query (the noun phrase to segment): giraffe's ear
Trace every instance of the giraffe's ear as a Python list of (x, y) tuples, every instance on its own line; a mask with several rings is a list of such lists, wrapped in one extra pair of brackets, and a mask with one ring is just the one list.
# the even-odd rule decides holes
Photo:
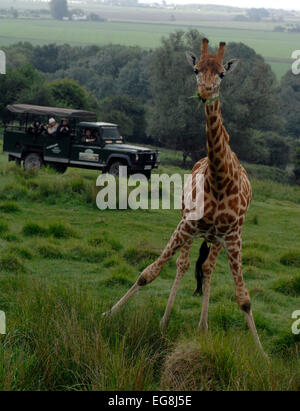
[(186, 51), (186, 56), (189, 63), (192, 67), (194, 67), (196, 63), (197, 59), (194, 55), (194, 54), (188, 51)]
[(231, 73), (237, 66), (239, 62), (239, 60), (237, 59), (231, 59), (233, 60), (229, 60), (224, 66), (226, 73), (227, 74)]

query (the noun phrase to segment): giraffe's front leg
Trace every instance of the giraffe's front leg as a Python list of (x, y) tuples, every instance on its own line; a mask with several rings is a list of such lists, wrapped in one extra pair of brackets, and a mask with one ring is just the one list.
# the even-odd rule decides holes
[(225, 248), (227, 252), (228, 257), (231, 270), (233, 275), (235, 286), (236, 300), (246, 319), (249, 328), (256, 344), (265, 357), (268, 358), (264, 351), (258, 335), (253, 316), (251, 307), (251, 303), (249, 293), (243, 279), (242, 270), (241, 242), (241, 237), (238, 233), (238, 240), (234, 241), (225, 241)]
[(208, 329), (208, 312), (210, 293), (210, 282), (211, 276), (216, 266), (216, 262), (222, 247), (220, 243), (212, 243), (210, 249), (209, 254), (207, 260), (203, 264), (202, 268), (203, 274), (203, 297), (201, 315), (199, 324), (198, 328), (203, 332), (206, 332)]
[(176, 252), (180, 248), (188, 241), (191, 236), (186, 231), (186, 221), (182, 219), (177, 228), (172, 235), (170, 240), (168, 244), (158, 259), (153, 263), (144, 269), (138, 278), (136, 282), (129, 290), (112, 308), (112, 309), (102, 315), (108, 315), (118, 311), (120, 307), (126, 303), (132, 296), (144, 286), (150, 283), (157, 278), (162, 268)]
[(165, 312), (160, 324), (162, 332), (166, 330), (170, 315), (174, 302), (180, 282), (189, 267), (190, 263), (189, 259), (190, 251), (192, 245), (192, 241), (190, 241), (182, 247), (180, 251), (180, 255), (176, 262), (177, 267), (176, 276), (169, 297)]
[(119, 310), (121, 306), (122, 306), (135, 294), (144, 286), (149, 283), (153, 281), (158, 275), (161, 269), (161, 265), (159, 259), (144, 269), (140, 275), (135, 283), (119, 301), (108, 311), (102, 314), (103, 316), (107, 316)]

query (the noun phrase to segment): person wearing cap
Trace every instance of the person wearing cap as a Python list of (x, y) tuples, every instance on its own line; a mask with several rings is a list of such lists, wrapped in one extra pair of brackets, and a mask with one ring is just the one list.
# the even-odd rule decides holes
[(62, 138), (69, 135), (70, 133), (70, 128), (66, 119), (62, 119), (61, 122), (60, 126), (57, 129), (56, 136)]
[(55, 120), (54, 118), (50, 118), (47, 126), (47, 130), (48, 134), (53, 135), (57, 132), (58, 126), (58, 125)]

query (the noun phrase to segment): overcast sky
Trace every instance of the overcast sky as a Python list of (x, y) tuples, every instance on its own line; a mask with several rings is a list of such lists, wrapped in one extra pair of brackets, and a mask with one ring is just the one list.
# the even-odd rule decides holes
[(300, 5), (299, 0), (208, 0), (204, 1), (198, 0), (167, 0), (168, 3), (187, 4), (195, 3), (198, 4), (208, 4), (225, 5), (241, 7), (255, 7), (259, 8), (263, 7), (267, 8), (290, 9), (300, 10)]

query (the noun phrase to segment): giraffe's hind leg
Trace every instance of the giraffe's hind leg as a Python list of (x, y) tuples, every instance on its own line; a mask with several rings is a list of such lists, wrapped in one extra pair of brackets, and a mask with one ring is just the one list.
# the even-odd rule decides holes
[(216, 266), (216, 262), (223, 245), (219, 243), (211, 243), (209, 254), (206, 260), (202, 265), (203, 279), (203, 297), (201, 315), (199, 325), (199, 329), (205, 333), (208, 329), (208, 310), (210, 294), (210, 282), (211, 276)]
[(241, 243), (241, 239), (240, 236), (238, 242), (227, 242), (225, 247), (227, 252), (230, 267), (233, 275), (235, 286), (236, 298), (237, 302), (245, 317), (249, 328), (252, 334), (254, 340), (258, 348), (262, 352), (266, 359), (268, 358), (264, 351), (258, 335), (253, 316), (251, 306), (250, 298), (249, 293), (245, 284), (242, 273)]
[(169, 297), (165, 312), (160, 324), (162, 332), (166, 329), (174, 302), (178, 289), (181, 280), (189, 267), (190, 263), (190, 251), (193, 241), (189, 241), (181, 248), (179, 258), (178, 256), (176, 263), (177, 267), (176, 276)]

